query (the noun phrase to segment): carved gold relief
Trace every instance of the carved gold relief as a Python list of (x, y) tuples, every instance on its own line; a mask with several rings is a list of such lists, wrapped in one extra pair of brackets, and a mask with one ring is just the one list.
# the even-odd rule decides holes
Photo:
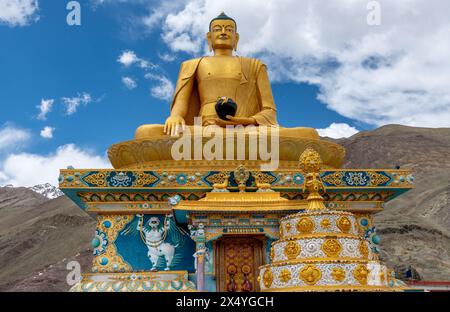
[(230, 175), (227, 173), (223, 175), (223, 180), (220, 182), (214, 183), (213, 186), (213, 191), (226, 191), (229, 183), (229, 179)]
[(322, 249), (325, 254), (329, 257), (335, 257), (339, 255), (342, 249), (342, 245), (340, 243), (337, 239), (332, 238), (330, 239), (326, 239), (322, 246)]
[(380, 174), (376, 172), (368, 172), (368, 174), (370, 177), (370, 183), (375, 186), (376, 185), (381, 185), (386, 183), (389, 182), (390, 178), (382, 174)]
[(106, 185), (106, 174), (103, 172), (99, 172), (94, 174), (93, 174), (83, 178), (84, 181), (90, 184), (94, 185), (98, 187), (105, 187)]
[(276, 178), (269, 174), (261, 172), (251, 172), (251, 173), (255, 178), (256, 181), (260, 184), (271, 184), (276, 181)]
[(341, 216), (337, 221), (337, 226), (343, 233), (347, 233), (350, 231), (351, 227), (351, 222), (348, 217), (344, 216)]
[(286, 223), (285, 228), (287, 229), (285, 230), (289, 232), (291, 228), (291, 224), (290, 223)]
[(369, 254), (369, 250), (365, 241), (361, 241), (359, 245), (359, 250), (363, 258), (367, 259)]
[(263, 275), (263, 282), (265, 287), (268, 288), (272, 285), (273, 279), (273, 274), (270, 269), (266, 269)]
[(137, 175), (136, 186), (150, 185), (151, 184), (155, 183), (158, 179), (154, 176), (153, 175), (141, 172), (136, 174)]
[(230, 173), (223, 171), (225, 172), (216, 173), (209, 176), (206, 179), (209, 183), (214, 184), (218, 184), (223, 183), (229, 174)]
[[(95, 256), (93, 260), (93, 271), (97, 272), (112, 272), (122, 270), (130, 271), (131, 267), (124, 261), (121, 255), (117, 253), (116, 247), (114, 243), (121, 230), (129, 223), (134, 219), (134, 215), (113, 216), (114, 215), (103, 215), (97, 217), (97, 228), (105, 233), (108, 243), (107, 247), (104, 253), (101, 253)], [(105, 227), (105, 223), (106, 221), (110, 223), (110, 227)], [(106, 264), (103, 263), (104, 259), (107, 259)]]
[(302, 171), (307, 172), (319, 172), (322, 166), (322, 160), (319, 153), (316, 150), (312, 148), (309, 147), (305, 149), (305, 150), (301, 155), (299, 161), (299, 166)]
[(308, 234), (312, 232), (314, 230), (315, 226), (313, 221), (308, 217), (302, 217), (298, 222), (296, 226), (298, 232), (302, 233), (303, 234)]
[(353, 270), (353, 275), (358, 282), (362, 285), (367, 285), (367, 279), (369, 271), (365, 265), (358, 265), (354, 271)]
[(289, 282), (289, 281), (291, 278), (291, 272), (287, 269), (282, 269), (280, 273), (280, 274), (279, 278), (281, 282), (285, 283)]
[(270, 257), (270, 259), (272, 262), (275, 256), (275, 253), (274, 248), (271, 248), (270, 251), (270, 255), (269, 253)]
[(331, 275), (335, 281), (342, 282), (345, 278), (345, 272), (342, 268), (336, 267), (334, 268), (333, 269)]
[(326, 218), (322, 220), (321, 223), (321, 227), (327, 229), (329, 228), (331, 224), (330, 223), (329, 219)]
[(343, 173), (341, 172), (337, 172), (333, 174), (329, 174), (324, 177), (323, 180), (325, 182), (332, 185), (341, 186), (342, 182), (343, 182), (342, 179)]
[(320, 279), (322, 275), (320, 269), (313, 265), (306, 265), (300, 272), (299, 276), (305, 283), (309, 285), (313, 285), (317, 283)]
[(291, 241), (287, 243), (284, 249), (284, 252), (286, 256), (289, 260), (296, 259), (299, 254), (300, 254), (301, 250), (301, 249), (297, 242), (293, 241)]
[(380, 277), (379, 275), (381, 283), (384, 283), (385, 279), (385, 275), (384, 271), (381, 271), (380, 273)]

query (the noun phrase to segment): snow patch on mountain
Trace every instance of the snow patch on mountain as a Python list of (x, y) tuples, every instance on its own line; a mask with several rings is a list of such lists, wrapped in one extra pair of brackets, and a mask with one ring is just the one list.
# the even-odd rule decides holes
[(29, 188), (29, 189), (46, 197), (50, 199), (55, 199), (65, 194), (58, 188), (54, 186), (49, 183), (44, 183), (46, 184), (40, 184)]

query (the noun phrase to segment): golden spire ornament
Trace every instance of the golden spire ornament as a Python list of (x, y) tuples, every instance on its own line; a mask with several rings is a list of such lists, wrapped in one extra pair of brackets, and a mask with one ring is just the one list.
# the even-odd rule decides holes
[(320, 210), (327, 209), (323, 203), (324, 199), (320, 194), (320, 192), (325, 192), (325, 188), (321, 180), (320, 175), (320, 170), (322, 165), (322, 161), (320, 156), (318, 152), (312, 148), (308, 147), (301, 155), (299, 161), (299, 166), (305, 178), (303, 188), (303, 192), (308, 191), (309, 193), (307, 198), (308, 204), (307, 210)]

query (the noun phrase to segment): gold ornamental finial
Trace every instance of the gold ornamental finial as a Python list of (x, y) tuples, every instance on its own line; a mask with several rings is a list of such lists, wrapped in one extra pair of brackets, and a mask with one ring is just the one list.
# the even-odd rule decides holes
[(234, 174), (234, 179), (238, 185), (239, 192), (245, 192), (246, 186), (246, 184), (250, 176), (250, 172), (241, 164), (235, 169)]
[(321, 180), (320, 175), (320, 170), (322, 165), (322, 161), (320, 156), (318, 152), (312, 148), (308, 147), (300, 156), (299, 165), (300, 168), (305, 177), (305, 181), (303, 187), (303, 192), (308, 191), (309, 193), (307, 200), (308, 202), (308, 210), (321, 210), (326, 208), (323, 202), (324, 200), (320, 193), (325, 191), (325, 188)]

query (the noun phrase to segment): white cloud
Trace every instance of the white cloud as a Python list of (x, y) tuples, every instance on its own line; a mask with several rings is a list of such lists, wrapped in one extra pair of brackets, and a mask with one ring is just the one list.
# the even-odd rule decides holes
[(321, 137), (328, 137), (336, 139), (341, 138), (346, 138), (351, 136), (359, 132), (356, 128), (352, 127), (345, 123), (332, 123), (329, 127), (321, 129), (317, 129), (318, 132)]
[[(174, 86), (172, 82), (163, 74), (161, 68), (157, 65), (150, 62), (137, 56), (136, 53), (130, 50), (125, 50), (119, 57), (117, 61), (126, 67), (129, 67), (134, 64), (138, 64), (139, 67), (145, 71), (144, 77), (158, 82), (158, 84), (151, 87), (150, 92), (152, 96), (158, 99), (167, 101), (170, 100), (173, 95), (174, 90)], [(136, 82), (130, 77), (123, 77), (122, 81), (127, 88), (132, 89), (137, 86)]]
[(146, 26), (148, 30), (152, 30), (162, 26), (167, 15), (172, 12), (176, 11), (181, 8), (182, 8), (185, 3), (185, 0), (174, 0), (170, 1), (161, 1), (160, 6), (150, 8), (149, 14), (142, 18), (141, 22)]
[(131, 90), (137, 87), (137, 84), (135, 80), (130, 77), (122, 77), (122, 82), (125, 86), (127, 88), (130, 90)]
[(66, 106), (66, 114), (69, 115), (74, 114), (77, 110), (80, 105), (84, 105), (85, 106), (92, 102), (93, 100), (90, 94), (88, 93), (83, 92), (82, 94), (77, 94), (77, 96), (69, 98), (70, 97), (64, 97), (61, 99)]
[(162, 37), (171, 50), (187, 52), (197, 56), (208, 52), (204, 38), (210, 20), (223, 11), (236, 19), (240, 33), (239, 54), (261, 58), (268, 64), (272, 80), (314, 84), (320, 88), (319, 99), (331, 109), (346, 117), (376, 125), (395, 123), (417, 126), (450, 127), (450, 59), (447, 54), (450, 49), (450, 2), (437, 0), (424, 1), (420, 0), (397, 1), (381, 0), (381, 26), (367, 26), (367, 0), (283, 0), (269, 0), (262, 2), (258, 0), (229, 0), (225, 1), (209, 0), (188, 0), (182, 8), (165, 14), (162, 30)]
[(145, 26), (151, 29), (158, 25), (164, 20), (165, 16), (168, 12), (166, 12), (162, 10), (154, 10), (148, 15), (143, 18), (142, 21)]
[(175, 60), (176, 58), (177, 57), (173, 54), (165, 53), (161, 54), (158, 54), (158, 57), (165, 62), (171, 62)]
[(0, 0), (0, 24), (5, 24), (13, 27), (16, 26), (24, 26), (36, 21), (40, 18), (37, 14), (39, 9), (39, 5), (38, 0)]
[(53, 133), (55, 129), (55, 128), (47, 126), (40, 131), (41, 138), (42, 137), (48, 139), (54, 138), (53, 137)]
[(6, 124), (0, 130), (0, 153), (16, 148), (18, 148), (30, 140), (31, 136), (30, 132), (27, 130), (19, 128)]
[(112, 168), (105, 156), (97, 155), (91, 151), (82, 149), (72, 144), (67, 144), (59, 147), (55, 152), (48, 155), (29, 154), (29, 153), (12, 154), (7, 157), (0, 167), (0, 184), (3, 185), (11, 184), (15, 186), (23, 186), (28, 187), (40, 184), (49, 183), (53, 185), (58, 185), (59, 170), (64, 169), (70, 165), (76, 168)]
[(135, 52), (130, 50), (127, 50), (122, 52), (122, 54), (118, 57), (117, 61), (126, 67), (130, 67), (132, 65), (137, 64), (140, 68), (145, 69), (152, 69), (157, 67), (158, 66), (148, 61), (137, 56)]
[(54, 102), (54, 100), (52, 99), (41, 99), (40, 105), (36, 106), (39, 110), (40, 111), (37, 117), (37, 119), (44, 120), (46, 120), (47, 117), (46, 117), (49, 112), (51, 112)]
[(127, 50), (127, 51), (122, 52), (117, 61), (127, 67), (128, 67), (137, 62), (138, 62), (139, 58), (137, 56), (134, 51)]
[(155, 80), (159, 82), (159, 84), (155, 86), (151, 87), (150, 91), (152, 96), (158, 99), (162, 100), (167, 101), (171, 100), (174, 92), (174, 86), (172, 82), (165, 76), (163, 75), (147, 73), (144, 78)]

